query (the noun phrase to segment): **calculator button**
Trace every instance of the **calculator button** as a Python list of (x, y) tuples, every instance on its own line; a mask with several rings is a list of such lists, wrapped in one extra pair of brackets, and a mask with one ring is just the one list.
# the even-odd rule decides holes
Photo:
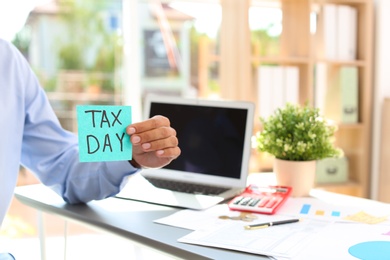
[(279, 198), (275, 198), (272, 200), (272, 204), (271, 202), (265, 206), (268, 208), (271, 208), (275, 206), (275, 204), (279, 203), (281, 199), (280, 196)]
[(240, 203), (244, 197), (240, 196), (241, 197), (237, 197), (233, 202), (233, 204), (237, 204), (236, 205)]
[(271, 208), (275, 205), (276, 201), (276, 200), (277, 199), (273, 198), (264, 206), (267, 208)]
[(257, 205), (256, 204), (260, 201), (260, 198), (256, 198), (258, 199), (253, 199), (249, 204), (249, 206), (253, 207)]
[(239, 204), (244, 206), (248, 204), (252, 199), (251, 197), (245, 197), (241, 202), (240, 204), (239, 202)]
[(263, 197), (260, 202), (258, 206), (259, 207), (264, 207), (268, 202), (270, 198), (268, 197)]

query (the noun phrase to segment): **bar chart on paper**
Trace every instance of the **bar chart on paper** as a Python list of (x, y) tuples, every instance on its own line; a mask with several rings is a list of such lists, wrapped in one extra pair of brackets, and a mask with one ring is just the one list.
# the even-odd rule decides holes
[(351, 221), (369, 224), (375, 224), (379, 223), (386, 222), (388, 218), (388, 214), (382, 212), (378, 212), (366, 211), (366, 209), (361, 208), (336, 205), (333, 205), (310, 198), (290, 198), (279, 211), (280, 214), (283, 214), (296, 216), (313, 218), (320, 218), (325, 219), (331, 221), (337, 221), (341, 220), (346, 221)]
[(340, 217), (344, 220), (348, 220), (356, 222), (364, 223), (369, 224), (374, 224), (381, 223), (387, 221), (388, 217), (387, 215), (373, 215), (368, 213), (363, 210), (359, 209), (353, 209), (348, 210), (346, 209), (342, 211), (337, 209), (328, 208), (320, 207), (316, 207), (315, 205), (304, 203), (300, 209), (299, 214), (302, 216), (318, 216), (327, 217), (330, 219), (336, 220), (340, 219)]
[(341, 212), (338, 210), (329, 209), (329, 208), (326, 209), (322, 207), (319, 208), (314, 205), (310, 204), (303, 204), (299, 212), (299, 214), (306, 215), (328, 216), (335, 217), (339, 217), (341, 216)]
[(356, 209), (351, 211), (345, 207), (340, 207), (333, 205), (328, 204), (311, 198), (290, 198), (277, 213), (297, 216), (306, 217), (316, 217), (329, 218), (334, 220), (337, 218), (342, 218), (354, 213), (356, 213)]

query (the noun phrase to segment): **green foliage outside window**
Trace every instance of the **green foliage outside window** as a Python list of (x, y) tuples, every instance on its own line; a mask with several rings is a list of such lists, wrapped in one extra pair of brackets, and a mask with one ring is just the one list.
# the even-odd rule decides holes
[(114, 92), (114, 75), (116, 67), (119, 66), (120, 60), (121, 47), (118, 43), (119, 37), (115, 31), (110, 31), (105, 24), (107, 12), (112, 2), (108, 1), (82, 0), (84, 1), (70, 0), (59, 1), (60, 8), (62, 13), (61, 17), (65, 25), (67, 35), (70, 35), (69, 39), (61, 43), (58, 51), (59, 65), (59, 69), (66, 70), (81, 70), (89, 73), (90, 83), (98, 85), (104, 90), (110, 92)]

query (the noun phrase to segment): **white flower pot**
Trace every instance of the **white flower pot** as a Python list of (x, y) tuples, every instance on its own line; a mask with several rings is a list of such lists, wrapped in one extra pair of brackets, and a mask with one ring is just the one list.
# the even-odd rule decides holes
[(283, 160), (275, 158), (274, 163), (274, 167), (273, 169), (276, 177), (277, 185), (289, 186), (293, 187), (291, 197), (304, 197), (309, 195), (310, 191), (314, 186), (315, 179), (316, 165), (316, 161), (293, 161)]

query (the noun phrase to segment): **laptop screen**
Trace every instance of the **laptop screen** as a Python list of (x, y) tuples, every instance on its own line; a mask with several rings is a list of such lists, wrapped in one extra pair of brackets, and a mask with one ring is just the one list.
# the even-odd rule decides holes
[[(183, 103), (183, 101), (161, 102), (155, 100), (150, 101), (149, 113), (149, 117), (156, 115), (162, 115), (168, 117), (172, 127), (176, 130), (181, 150), (181, 155), (164, 168), (178, 171), (196, 173), (207, 175), (224, 177), (236, 179), (240, 179), (243, 168), (246, 172), (248, 167), (249, 149), (248, 144), (252, 130), (252, 126), (249, 122), (253, 121), (252, 114), (246, 105), (236, 105), (240, 103), (217, 101), (191, 102)], [(250, 131), (246, 128), (251, 127)]]

